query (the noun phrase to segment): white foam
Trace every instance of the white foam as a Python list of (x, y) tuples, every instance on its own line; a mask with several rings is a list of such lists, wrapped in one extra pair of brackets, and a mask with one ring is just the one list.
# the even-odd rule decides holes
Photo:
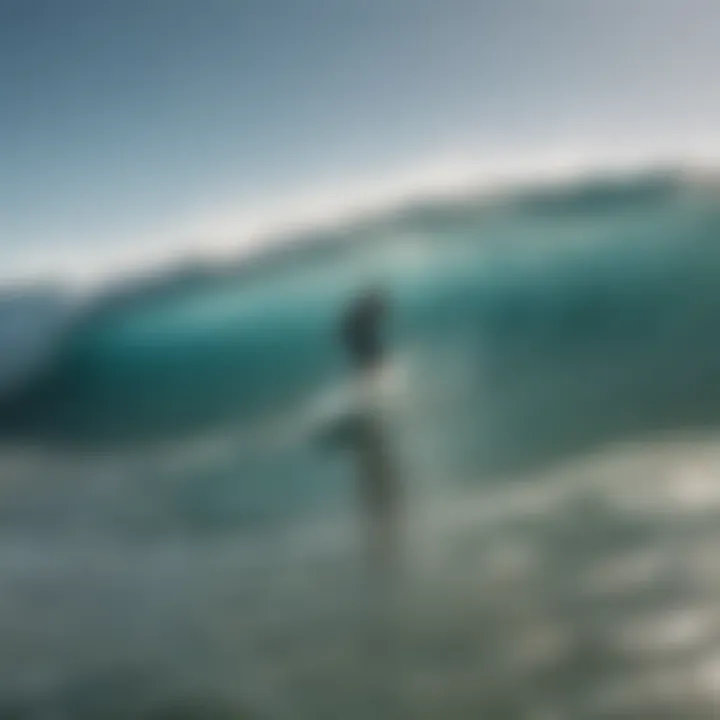
[(334, 179), (325, 186), (248, 204), (229, 201), (194, 211), (190, 214), (131, 237), (119, 238), (109, 248), (107, 243), (88, 244), (80, 248), (64, 246), (38, 254), (6, 256), (0, 271), (0, 280), (57, 278), (81, 288), (92, 289), (112, 278), (151, 274), (181, 261), (204, 260), (215, 262), (229, 257), (242, 259), (274, 244), (292, 242), (293, 236), (312, 229), (346, 224), (368, 215), (380, 214), (409, 201), (432, 197), (455, 197), (472, 192), (500, 192), (518, 183), (548, 183), (565, 182), (603, 172), (620, 173), (640, 171), (658, 166), (714, 167), (720, 165), (720, 147), (696, 138), (674, 143), (607, 143), (565, 144), (521, 151), (516, 147), (468, 147), (444, 153), (427, 162), (415, 163), (394, 170)]

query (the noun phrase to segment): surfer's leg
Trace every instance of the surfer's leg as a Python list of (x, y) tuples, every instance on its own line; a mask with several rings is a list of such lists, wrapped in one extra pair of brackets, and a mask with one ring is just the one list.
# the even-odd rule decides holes
[(382, 426), (378, 418), (367, 417), (363, 423), (358, 443), (359, 463), (359, 490), (368, 528), (370, 551), (374, 561), (385, 564), (396, 554), (398, 513), (398, 480), (391, 460)]

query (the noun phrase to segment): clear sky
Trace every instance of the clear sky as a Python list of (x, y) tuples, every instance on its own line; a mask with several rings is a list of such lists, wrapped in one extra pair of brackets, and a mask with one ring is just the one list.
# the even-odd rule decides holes
[(283, 204), (354, 181), (377, 187), (402, 168), (431, 168), (449, 157), (481, 165), (487, 151), (521, 157), (532, 148), (580, 145), (598, 148), (653, 143), (660, 149), (687, 142), (711, 144), (720, 127), (720, 1), (699, 0), (0, 0), (0, 275), (6, 277), (33, 267), (67, 269), (113, 262), (156, 244), (160, 253), (189, 242), (201, 245), (222, 234), (225, 243), (242, 242), (249, 215), (280, 213)]

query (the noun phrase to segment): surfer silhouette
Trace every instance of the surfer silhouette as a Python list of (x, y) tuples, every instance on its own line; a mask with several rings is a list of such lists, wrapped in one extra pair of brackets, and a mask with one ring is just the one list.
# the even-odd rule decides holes
[(356, 299), (345, 313), (342, 323), (342, 340), (349, 358), (357, 373), (358, 389), (361, 409), (348, 442), (357, 453), (359, 494), (369, 528), (371, 551), (377, 560), (386, 561), (393, 552), (398, 497), (398, 482), (389, 451), (387, 440), (379, 413), (380, 375), (385, 359), (382, 335), (382, 326), (389, 306), (383, 292), (377, 288), (371, 288)]

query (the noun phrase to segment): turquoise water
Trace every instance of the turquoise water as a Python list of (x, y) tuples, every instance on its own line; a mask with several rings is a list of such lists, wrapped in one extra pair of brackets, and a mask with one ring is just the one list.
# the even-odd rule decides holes
[[(181, 717), (176, 705), (198, 702), (197, 717), (210, 717), (211, 705), (228, 716), (307, 718), (493, 717), (606, 717), (610, 711), (655, 718), (662, 703), (683, 719), (714, 708), (715, 567), (712, 558), (717, 510), (715, 432), (720, 415), (719, 209), (714, 190), (671, 174), (526, 190), (491, 200), (427, 201), (316, 238), (254, 268), (200, 273), (94, 299), (76, 315), (33, 376), (0, 399), (2, 489), (0, 571), (7, 594), (0, 620), (0, 696), (18, 717), (156, 717)], [(352, 453), (323, 440), (332, 424), (354, 411), (356, 397), (338, 336), (339, 319), (359, 290), (380, 282), (391, 297), (384, 393), (377, 406), (408, 497), (399, 575), (381, 586), (364, 565)]]

